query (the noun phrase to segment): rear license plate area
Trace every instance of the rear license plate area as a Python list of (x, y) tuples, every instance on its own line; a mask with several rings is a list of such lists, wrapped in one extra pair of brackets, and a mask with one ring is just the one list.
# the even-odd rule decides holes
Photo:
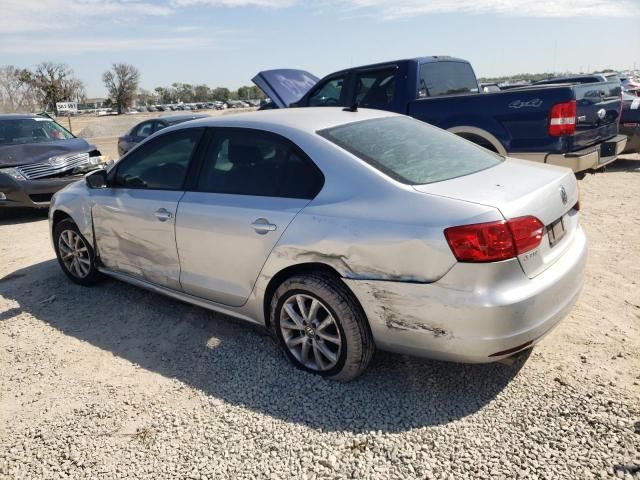
[(599, 163), (601, 163), (609, 159), (605, 157), (610, 157), (616, 154), (617, 142), (603, 142), (600, 147), (600, 156)]
[(558, 243), (562, 239), (565, 234), (565, 227), (562, 217), (547, 226), (547, 233), (549, 240), (550, 246), (552, 247)]

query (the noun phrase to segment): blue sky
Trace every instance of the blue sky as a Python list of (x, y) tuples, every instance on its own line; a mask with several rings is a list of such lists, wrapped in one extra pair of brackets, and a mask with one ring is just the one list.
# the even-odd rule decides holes
[(315, 0), (37, 0), (2, 0), (0, 19), (0, 65), (31, 67), (44, 60), (68, 63), (86, 84), (89, 96), (104, 96), (101, 74), (115, 61), (135, 64), (142, 71), (141, 86), (148, 89), (177, 82), (234, 87), (247, 84), (258, 70), (285, 67), (302, 68), (320, 76), (345, 67), (399, 58), (427, 55), (452, 55), (470, 60), (479, 76), (492, 76), (522, 72), (596, 70), (607, 68), (624, 69), (640, 66), (640, 0)]

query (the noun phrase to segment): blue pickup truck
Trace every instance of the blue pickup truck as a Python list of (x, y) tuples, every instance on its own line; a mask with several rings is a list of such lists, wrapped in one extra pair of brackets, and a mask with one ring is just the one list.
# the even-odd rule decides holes
[(600, 82), (581, 85), (568, 84), (521, 87), (497, 92), (481, 93), (475, 74), (469, 62), (452, 57), (435, 56), (402, 60), (351, 68), (330, 74), (322, 79), (302, 70), (282, 69), (261, 72), (252, 79), (271, 100), (273, 108), (335, 106), (374, 108), (405, 114), (447, 130), (500, 154), (572, 168), (575, 172), (600, 168), (615, 160), (625, 147), (626, 136), (618, 134), (621, 106), (621, 88), (619, 82)]

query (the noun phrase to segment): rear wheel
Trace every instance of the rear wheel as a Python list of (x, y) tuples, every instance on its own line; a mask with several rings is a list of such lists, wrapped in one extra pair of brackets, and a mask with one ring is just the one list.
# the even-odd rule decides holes
[(86, 286), (93, 285), (102, 279), (103, 275), (97, 270), (94, 251), (88, 241), (83, 237), (75, 223), (70, 219), (65, 219), (56, 224), (54, 231), (54, 244), (57, 258), (60, 265), (65, 274), (74, 282)]
[(271, 303), (270, 313), (276, 336), (280, 345), (291, 362), (298, 368), (342, 382), (348, 382), (360, 375), (366, 368), (374, 352), (375, 348), (364, 314), (352, 294), (338, 279), (324, 273), (311, 273), (293, 277), (284, 281), (276, 291)]

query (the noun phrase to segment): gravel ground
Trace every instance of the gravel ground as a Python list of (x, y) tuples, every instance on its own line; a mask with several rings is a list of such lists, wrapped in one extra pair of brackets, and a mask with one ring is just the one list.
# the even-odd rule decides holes
[(114, 281), (89, 289), (70, 284), (54, 261), (45, 220), (39, 215), (13, 216), (0, 224), (0, 479), (60, 478), (237, 479), (439, 478), (640, 478), (640, 220), (640, 157), (633, 157), (581, 181), (582, 220), (590, 241), (590, 256), (584, 293), (569, 317), (531, 353), (501, 364), (468, 366), (377, 353), (367, 373), (351, 385), (337, 384), (294, 370), (260, 329)]

